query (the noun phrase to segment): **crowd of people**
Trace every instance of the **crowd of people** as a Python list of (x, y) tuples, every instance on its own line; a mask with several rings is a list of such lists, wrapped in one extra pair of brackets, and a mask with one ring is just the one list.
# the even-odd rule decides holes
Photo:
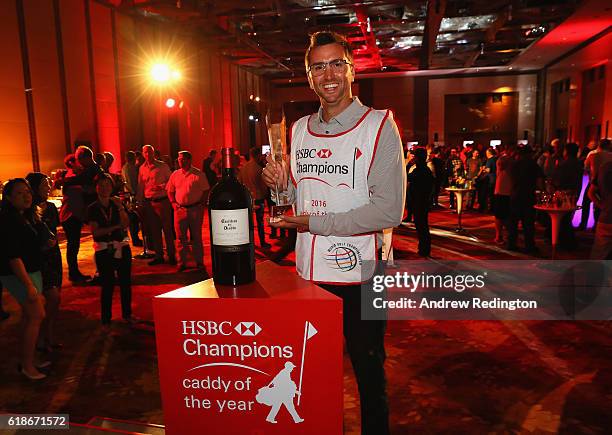
[[(131, 312), (131, 246), (146, 246), (155, 254), (149, 265), (175, 264), (179, 273), (187, 270), (190, 250), (197, 269), (205, 273), (202, 228), (208, 190), (219, 180), (220, 162), (214, 149), (202, 163), (202, 170), (193, 166), (191, 152), (181, 150), (175, 163), (161, 157), (151, 144), (138, 151), (127, 151), (121, 173), (110, 172), (114, 157), (110, 152), (95, 154), (84, 145), (64, 158), (65, 168), (52, 179), (44, 174), (35, 172), (5, 183), (0, 217), (6, 243), (2, 253), (0, 281), (24, 308), (24, 320), (20, 371), (34, 379), (45, 375), (39, 371), (48, 361), (35, 362), (35, 349), (50, 352), (58, 346), (54, 339), (54, 325), (59, 311), (63, 266), (57, 239), (58, 228), (62, 227), (66, 240), (66, 261), (69, 280), (74, 284), (100, 285), (101, 291), (101, 321), (104, 327), (110, 325), (114, 282), (119, 281), (123, 321), (134, 322)], [(584, 189), (580, 229), (586, 228), (591, 202), (598, 229), (592, 251), (592, 258), (609, 259), (612, 235), (611, 188), (612, 153), (609, 140), (605, 139), (582, 148), (574, 143), (563, 144), (557, 139), (541, 149), (524, 146), (501, 145), (495, 148), (469, 144), (463, 148), (427, 146), (407, 150), (406, 222), (413, 221), (418, 235), (418, 255), (430, 257), (429, 210), (441, 208), (439, 197), (446, 187), (459, 186), (471, 188), (464, 207), (495, 216), (495, 242), (517, 251), (519, 221), (523, 230), (524, 250), (532, 255), (538, 252), (535, 242), (535, 225), (538, 221), (550, 232), (547, 215), (535, 212), (536, 192), (570, 191), (576, 196)], [(266, 206), (271, 205), (270, 190), (261, 177), (267, 160), (259, 148), (251, 148), (248, 161), (237, 154), (238, 177), (252, 193), (259, 245), (268, 249), (264, 216)], [(83, 225), (88, 225), (94, 240), (96, 273), (93, 278), (80, 272), (78, 259)], [(577, 240), (571, 220), (574, 215), (568, 214), (561, 224), (560, 247), (571, 250), (577, 246)], [(62, 203), (59, 211), (49, 197), (53, 188), (62, 188)], [(451, 192), (448, 204), (452, 210), (458, 205)], [(271, 237), (276, 238), (276, 232), (282, 229), (271, 227)], [(588, 175), (588, 186), (582, 186), (584, 173)], [(0, 306), (1, 319), (9, 317)]]
[[(217, 183), (221, 169), (216, 150), (212, 150), (200, 169), (193, 166), (190, 151), (180, 151), (175, 162), (163, 157), (150, 145), (144, 145), (141, 150), (127, 152), (120, 172), (114, 174), (111, 169), (115, 159), (111, 152), (95, 154), (88, 146), (80, 146), (64, 159), (65, 168), (50, 176), (39, 172), (28, 173), (25, 178), (15, 178), (4, 183), (0, 213), (1, 236), (4, 242), (0, 251), (0, 288), (6, 288), (22, 307), (23, 317), (19, 371), (32, 380), (44, 379), (47, 375), (42, 370), (51, 364), (44, 357), (62, 346), (55, 340), (54, 327), (59, 311), (63, 272), (63, 263), (58, 241), (58, 228), (62, 227), (66, 242), (66, 261), (68, 278), (73, 285), (96, 285), (100, 287), (100, 318), (103, 329), (107, 331), (111, 323), (111, 309), (115, 282), (119, 284), (122, 320), (129, 324), (136, 322), (131, 309), (132, 254), (131, 246), (146, 247), (155, 254), (149, 266), (165, 263), (177, 266), (178, 273), (188, 270), (189, 250), (197, 268), (206, 276), (202, 231), (205, 208), (210, 187)], [(264, 209), (269, 202), (269, 191), (260, 177), (264, 163), (260, 149), (253, 148), (246, 163), (236, 154), (236, 165), (243, 163), (239, 176), (252, 193), (261, 248), (270, 248), (265, 238)], [(88, 227), (93, 239), (95, 273), (94, 277), (81, 273), (78, 257), (84, 225)], [(62, 197), (59, 209), (49, 199), (52, 190), (61, 190)], [(0, 319), (5, 320), (10, 315), (3, 310), (0, 301)]]
[[(148, 246), (155, 256), (148, 264), (152, 266), (165, 263), (176, 265), (178, 273), (187, 270), (190, 249), (196, 267), (205, 273), (202, 228), (208, 190), (219, 180), (220, 162), (214, 149), (202, 163), (202, 170), (193, 166), (191, 152), (181, 150), (175, 163), (161, 157), (152, 145), (145, 145), (140, 151), (127, 151), (120, 173), (111, 173), (114, 156), (109, 152), (94, 155), (90, 148), (82, 145), (64, 159), (65, 168), (52, 178), (37, 171), (5, 183), (0, 217), (4, 240), (0, 276), (1, 283), (22, 305), (24, 316), (20, 372), (33, 379), (45, 377), (41, 370), (48, 362), (35, 360), (35, 349), (49, 353), (60, 345), (54, 340), (54, 326), (59, 310), (63, 268), (57, 237), (58, 228), (62, 227), (66, 240), (66, 261), (69, 280), (74, 284), (100, 285), (101, 291), (100, 317), (104, 328), (110, 326), (112, 298), (115, 279), (119, 283), (123, 321), (134, 322), (131, 311), (131, 246)], [(446, 187), (465, 186), (472, 188), (466, 200), (466, 208), (495, 215), (495, 242), (517, 251), (519, 221), (523, 230), (524, 251), (535, 254), (535, 222), (540, 221), (550, 232), (550, 225), (545, 214), (538, 215), (535, 209), (537, 191), (570, 191), (576, 195), (584, 189), (580, 229), (586, 229), (591, 201), (597, 223), (597, 231), (592, 252), (592, 258), (609, 259), (612, 235), (611, 187), (612, 153), (609, 140), (605, 139), (583, 148), (574, 143), (563, 144), (556, 139), (542, 149), (504, 145), (493, 148), (470, 144), (463, 148), (428, 146), (407, 150), (406, 221), (414, 221), (418, 236), (418, 255), (430, 257), (429, 210), (441, 208), (439, 197)], [(270, 190), (261, 177), (266, 158), (259, 148), (251, 148), (248, 161), (237, 154), (238, 177), (252, 193), (259, 245), (268, 249), (264, 216), (266, 206), (271, 205)], [(96, 271), (94, 278), (81, 273), (78, 259), (83, 225), (88, 225), (93, 237)], [(571, 221), (573, 215), (568, 213), (561, 225), (560, 246), (570, 250), (576, 247), (577, 241)], [(59, 211), (49, 197), (54, 188), (62, 188), (62, 202)], [(458, 204), (450, 192), (449, 205), (453, 210)], [(271, 227), (271, 238), (277, 237), (275, 233), (284, 229)], [(588, 175), (588, 186), (582, 186), (584, 173)], [(1, 319), (9, 317), (0, 306)]]
[[(602, 258), (600, 244), (605, 243), (609, 251), (609, 204), (612, 200), (609, 195), (609, 175), (612, 152), (609, 139), (594, 141), (583, 147), (573, 142), (564, 144), (556, 138), (547, 146), (535, 149), (528, 145), (517, 146), (508, 144), (488, 148), (478, 144), (468, 144), (460, 150), (456, 147), (428, 146), (405, 151), (412, 158), (407, 158), (408, 185), (406, 199), (406, 217), (403, 222), (414, 222), (419, 238), (419, 255), (428, 257), (431, 249), (427, 214), (433, 208), (441, 207), (438, 199), (444, 187), (460, 187), (469, 189), (464, 208), (484, 213), (492, 213), (495, 217), (495, 235), (494, 242), (514, 251), (519, 250), (517, 245), (519, 221), (524, 234), (524, 249), (527, 253), (536, 254), (538, 250), (535, 244), (535, 223), (540, 222), (546, 229), (546, 237), (551, 238), (549, 217), (544, 213), (536, 213), (537, 193), (565, 192), (568, 197), (577, 199), (582, 191), (581, 216), (578, 228), (584, 231), (587, 227), (591, 202), (594, 204), (594, 215), (598, 231), (592, 256)], [(569, 213), (562, 220), (559, 238), (560, 247), (570, 251), (576, 249), (578, 242), (572, 222), (573, 214)], [(449, 207), (454, 210), (457, 206), (455, 195), (450, 192)], [(588, 177), (587, 185), (583, 185), (585, 173)], [(602, 210), (605, 214), (601, 221)]]

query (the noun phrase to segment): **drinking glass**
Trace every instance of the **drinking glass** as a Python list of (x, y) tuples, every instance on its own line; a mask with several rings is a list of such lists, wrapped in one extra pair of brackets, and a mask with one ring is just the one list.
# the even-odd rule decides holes
[[(287, 149), (286, 140), (286, 120), (283, 111), (273, 113), (269, 110), (266, 116), (266, 122), (270, 146), (270, 151), (273, 162), (281, 165), (283, 172), (287, 171), (285, 157)], [(294, 210), (287, 195), (279, 190), (278, 184), (276, 184), (273, 192), (275, 204), (271, 206), (270, 217), (270, 222), (280, 222), (282, 215), (289, 214)]]

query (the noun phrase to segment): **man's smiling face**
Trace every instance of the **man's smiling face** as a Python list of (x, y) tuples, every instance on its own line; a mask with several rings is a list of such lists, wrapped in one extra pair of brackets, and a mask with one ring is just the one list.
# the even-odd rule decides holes
[(352, 97), (351, 84), (354, 80), (354, 69), (349, 60), (345, 55), (344, 49), (340, 44), (332, 43), (313, 48), (310, 53), (309, 58), (309, 67), (319, 63), (324, 63), (340, 59), (346, 61), (341, 71), (336, 71), (328, 64), (321, 75), (314, 75), (312, 69), (308, 74), (308, 78), (310, 86), (321, 100), (321, 105), (331, 108), (350, 104)]

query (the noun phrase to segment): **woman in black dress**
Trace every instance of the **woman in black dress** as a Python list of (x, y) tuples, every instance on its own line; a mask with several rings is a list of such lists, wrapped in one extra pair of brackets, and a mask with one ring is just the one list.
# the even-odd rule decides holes
[[(42, 275), (43, 281), (43, 291), (46, 301), (46, 317), (41, 327), (37, 348), (42, 351), (49, 352), (60, 347), (54, 338), (54, 328), (59, 311), (60, 303), (60, 291), (62, 284), (62, 259), (59, 245), (57, 244), (51, 248), (43, 249)], [(33, 193), (33, 204), (41, 210), (41, 218), (53, 235), (57, 239), (57, 228), (60, 224), (58, 210), (52, 202), (48, 201), (51, 185), (49, 177), (39, 172), (27, 174), (26, 178), (29, 183)]]
[(42, 249), (54, 246), (57, 242), (40, 218), (38, 207), (33, 205), (31, 188), (24, 178), (16, 178), (8, 181), (4, 189), (0, 216), (0, 281), (21, 306), (23, 316), (21, 346), (21, 362), (18, 370), (28, 378), (34, 380), (43, 379), (47, 376), (38, 369), (48, 366), (51, 362), (35, 363), (35, 348), (41, 323), (45, 316), (44, 299), (42, 292)]
[(116, 271), (119, 281), (121, 298), (122, 316), (125, 321), (132, 324), (131, 307), (131, 252), (126, 230), (129, 225), (129, 217), (119, 198), (111, 196), (114, 184), (112, 178), (107, 174), (99, 174), (95, 185), (98, 199), (87, 208), (87, 220), (90, 226), (94, 241), (95, 260), (101, 283), (101, 319), (103, 327), (109, 328), (112, 315), (112, 300)]

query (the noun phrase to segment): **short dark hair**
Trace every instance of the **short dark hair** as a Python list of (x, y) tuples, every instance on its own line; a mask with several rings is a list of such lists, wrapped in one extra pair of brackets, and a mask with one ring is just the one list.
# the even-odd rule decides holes
[(517, 152), (519, 156), (524, 157), (530, 156), (533, 152), (533, 150), (530, 145), (522, 145), (517, 148)]
[(96, 186), (100, 183), (104, 181), (108, 181), (110, 182), (112, 187), (114, 188), (115, 184), (113, 179), (109, 174), (105, 173), (100, 173), (95, 177), (94, 181)]
[(76, 159), (79, 160), (84, 157), (93, 158), (93, 151), (89, 147), (82, 145), (76, 149), (75, 154)]
[(254, 158), (257, 158), (261, 156), (262, 152), (260, 147), (251, 147), (249, 151), (250, 156)]
[(39, 193), (40, 186), (45, 179), (49, 179), (47, 175), (39, 172), (32, 172), (27, 174), (25, 178), (28, 182), (30, 186), (33, 198), (34, 205), (37, 205), (43, 202), (43, 201)]
[(10, 196), (15, 187), (19, 184), (24, 184), (33, 196), (33, 190), (26, 178), (14, 178), (9, 180), (4, 184), (1, 205), (2, 213), (11, 213), (17, 215), (20, 219), (24, 218), (32, 222), (37, 223), (41, 222), (41, 216), (40, 209), (33, 201), (30, 207), (24, 211), (23, 215), (19, 215), (17, 211), (13, 206), (9, 199)]
[(136, 159), (136, 155), (134, 151), (130, 150), (126, 152), (125, 156), (128, 163), (134, 163)]
[(71, 153), (69, 154), (67, 154), (64, 159), (64, 164), (67, 168), (72, 169), (76, 163), (76, 158), (75, 154)]
[(578, 153), (579, 149), (579, 147), (577, 143), (572, 142), (565, 144), (565, 149), (567, 152), (569, 156), (576, 157)]
[(610, 150), (611, 148), (611, 143), (610, 139), (606, 138), (607, 139), (601, 139), (600, 143), (599, 144), (600, 148), (606, 150)]
[(309, 66), (309, 57), (311, 50), (317, 47), (335, 43), (340, 45), (343, 47), (345, 55), (352, 64), (353, 62), (353, 53), (349, 41), (342, 35), (332, 31), (321, 31), (315, 33), (310, 36), (309, 46), (307, 48), (305, 55), (305, 65), (307, 70)]
[(186, 157), (191, 160), (192, 160), (192, 155), (189, 151), (183, 150), (181, 151), (179, 151), (178, 154), (179, 156), (182, 155), (185, 157)]
[(426, 148), (422, 147), (414, 147), (411, 152), (414, 156), (417, 161), (422, 162), (426, 162), (427, 158), (427, 152)]

